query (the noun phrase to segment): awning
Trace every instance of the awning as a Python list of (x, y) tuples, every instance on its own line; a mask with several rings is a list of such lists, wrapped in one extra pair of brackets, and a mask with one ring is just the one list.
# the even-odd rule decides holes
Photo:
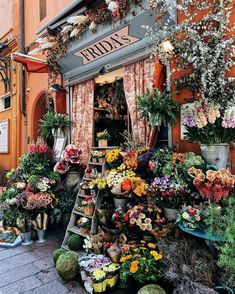
[(48, 65), (46, 61), (36, 58), (26, 55), (19, 53), (13, 53), (11, 56), (13, 60), (22, 64), (28, 72), (35, 73), (48, 73)]

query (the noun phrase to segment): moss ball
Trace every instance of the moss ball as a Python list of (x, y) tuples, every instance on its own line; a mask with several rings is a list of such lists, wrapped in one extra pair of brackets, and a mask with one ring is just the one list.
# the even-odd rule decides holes
[(59, 257), (56, 263), (56, 268), (57, 272), (63, 279), (68, 280), (72, 279), (73, 278), (77, 275), (78, 271), (78, 256), (75, 252), (67, 251), (69, 252), (62, 253)]
[(74, 234), (70, 236), (68, 240), (68, 245), (69, 249), (73, 251), (77, 251), (82, 248), (83, 241), (81, 237), (78, 235)]
[(154, 294), (166, 294), (165, 290), (159, 286), (157, 285), (151, 284), (146, 286), (145, 286), (139, 290), (137, 294), (151, 294), (149, 293)]
[(56, 264), (57, 260), (58, 260), (59, 256), (65, 252), (66, 252), (66, 250), (62, 248), (58, 248), (60, 249), (56, 249), (53, 253), (52, 256), (54, 264)]

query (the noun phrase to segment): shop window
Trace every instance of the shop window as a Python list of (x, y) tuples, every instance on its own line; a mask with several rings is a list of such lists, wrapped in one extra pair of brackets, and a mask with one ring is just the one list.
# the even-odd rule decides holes
[(95, 130), (95, 134), (106, 129), (107, 129), (111, 136), (110, 140), (109, 145), (114, 146), (118, 146), (122, 144), (125, 140), (123, 134), (127, 132), (130, 128), (129, 118), (126, 100), (123, 85), (122, 70), (120, 69), (96, 79), (96, 84), (94, 104)]
[(12, 98), (10, 93), (7, 94), (3, 96), (0, 96), (0, 111), (3, 111), (7, 109), (11, 108), (12, 104)]
[(40, 21), (42, 21), (46, 16), (46, 0), (39, 0), (39, 9)]
[(161, 148), (165, 146), (169, 146), (168, 137), (168, 127), (163, 125), (162, 125), (159, 130), (157, 139), (156, 146), (154, 147), (159, 148)]

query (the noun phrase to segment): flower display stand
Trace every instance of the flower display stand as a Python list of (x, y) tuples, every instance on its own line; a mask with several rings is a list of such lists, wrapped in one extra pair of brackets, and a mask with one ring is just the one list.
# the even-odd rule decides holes
[[(89, 233), (94, 234), (96, 234), (98, 225), (98, 216), (96, 212), (101, 206), (103, 200), (103, 196), (98, 192), (100, 191), (93, 191), (89, 195), (82, 193), (81, 188), (78, 191), (76, 201), (73, 209), (71, 215), (69, 223), (67, 227), (64, 239), (61, 247), (67, 250), (69, 249), (67, 245), (69, 236), (72, 234), (76, 234), (81, 236), (82, 237), (86, 238), (89, 234)], [(79, 200), (82, 200), (90, 196), (91, 196), (95, 198), (95, 206), (93, 215), (88, 215), (75, 209), (77, 204)], [(95, 150), (99, 150), (101, 149), (106, 150), (110, 150), (118, 147), (115, 146), (113, 147), (108, 147), (104, 148), (98, 147), (93, 147), (89, 156), (87, 167), (91, 166), (96, 166), (101, 168), (101, 176), (103, 176), (106, 169), (106, 163), (105, 159), (102, 163), (92, 161), (92, 152)], [(76, 221), (78, 217), (85, 217), (91, 220), (91, 227), (88, 233), (87, 232), (86, 234), (80, 231), (79, 227), (76, 226)], [(86, 174), (86, 172), (82, 178), (82, 182), (88, 182), (92, 180), (92, 178), (88, 178)]]

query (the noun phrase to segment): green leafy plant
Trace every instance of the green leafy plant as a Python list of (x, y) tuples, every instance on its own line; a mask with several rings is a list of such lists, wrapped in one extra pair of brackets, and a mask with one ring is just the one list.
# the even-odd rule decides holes
[(61, 133), (64, 135), (65, 135), (67, 130), (70, 128), (71, 122), (67, 116), (62, 114), (58, 114), (51, 111), (48, 111), (40, 121), (41, 132), (41, 136), (46, 140), (46, 139), (50, 139), (57, 135)]
[(222, 268), (221, 282), (228, 286), (235, 287), (235, 212), (235, 201), (234, 197), (230, 197), (222, 202), (222, 206), (220, 207), (215, 204), (210, 204), (206, 211), (207, 216), (205, 221), (207, 225), (209, 234), (213, 237), (216, 232), (221, 238), (221, 242), (217, 243), (217, 247), (219, 251), (218, 266)]
[(172, 95), (166, 92), (160, 92), (156, 87), (152, 94), (148, 88), (143, 96), (137, 96), (137, 107), (140, 112), (142, 117), (146, 118), (152, 128), (159, 127), (163, 125), (167, 126), (168, 123), (172, 125), (175, 124), (177, 118), (176, 115), (178, 108), (177, 103), (172, 99)]

